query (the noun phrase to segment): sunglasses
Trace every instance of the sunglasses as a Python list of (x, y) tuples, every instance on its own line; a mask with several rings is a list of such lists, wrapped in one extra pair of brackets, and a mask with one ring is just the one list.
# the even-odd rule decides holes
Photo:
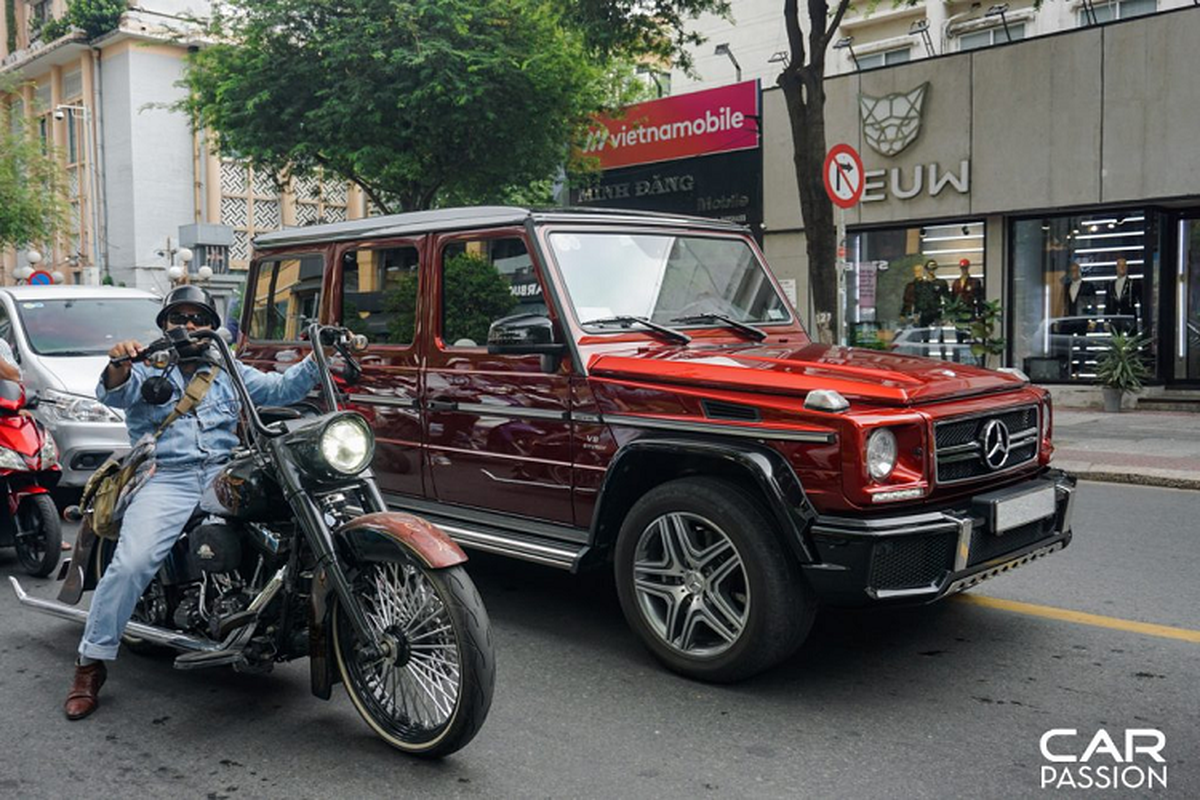
[(199, 327), (203, 327), (210, 326), (212, 321), (210, 315), (202, 312), (198, 313), (190, 313), (174, 311), (167, 314), (167, 321), (173, 325), (184, 326), (190, 322)]

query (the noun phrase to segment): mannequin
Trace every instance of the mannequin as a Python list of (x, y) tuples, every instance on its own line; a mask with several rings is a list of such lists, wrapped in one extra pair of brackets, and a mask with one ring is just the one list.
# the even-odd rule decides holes
[(1117, 258), (1116, 267), (1116, 278), (1105, 287), (1105, 311), (1107, 315), (1121, 317), (1132, 317), (1132, 320), (1116, 320), (1111, 322), (1114, 328), (1129, 329), (1136, 329), (1138, 312), (1137, 295), (1132, 279), (1128, 276), (1128, 266), (1125, 257)]
[(1089, 283), (1083, 280), (1081, 265), (1073, 260), (1070, 264), (1064, 287), (1064, 304), (1065, 316), (1075, 317), (1093, 315), (1096, 311), (1096, 293), (1094, 287)]
[(969, 259), (964, 258), (959, 261), (960, 277), (951, 284), (950, 291), (954, 298), (960, 301), (963, 305), (977, 315), (984, 300), (984, 290), (982, 280), (970, 276), (970, 268), (971, 264)]

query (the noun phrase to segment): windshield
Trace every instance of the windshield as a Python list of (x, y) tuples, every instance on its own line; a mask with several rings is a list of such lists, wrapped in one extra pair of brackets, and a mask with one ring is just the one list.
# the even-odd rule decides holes
[(647, 318), (656, 323), (671, 324), (676, 318), (717, 313), (745, 323), (789, 322), (790, 312), (746, 242), (731, 238), (599, 232), (563, 232), (550, 234), (549, 242), (579, 322), (629, 315)]
[(26, 300), (17, 302), (17, 309), (32, 351), (44, 356), (96, 356), (106, 354), (116, 342), (132, 339), (146, 345), (163, 335), (154, 321), (161, 305), (152, 298), (89, 298)]

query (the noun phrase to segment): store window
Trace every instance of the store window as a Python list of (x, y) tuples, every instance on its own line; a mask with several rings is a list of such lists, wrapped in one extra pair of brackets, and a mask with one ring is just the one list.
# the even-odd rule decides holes
[(999, 26), (980, 31), (959, 35), (959, 51), (966, 51), (985, 48), (1025, 38), (1025, 25), (1021, 23), (1007, 25), (1007, 29), (1003, 26)]
[(857, 56), (857, 65), (859, 70), (863, 70), (908, 62), (910, 61), (911, 47), (905, 47)]
[(972, 364), (982, 363), (972, 351), (966, 332), (952, 322), (958, 307), (977, 312), (985, 301), (984, 223), (978, 220), (852, 233), (848, 237), (849, 266), (846, 273), (845, 344)]
[[(1154, 277), (1157, 254), (1152, 244), (1152, 215), (1136, 210), (1015, 221), (1012, 234), (1012, 363), (1024, 369), (1037, 382), (1094, 382), (1096, 362), (1114, 332), (1156, 334), (1152, 310), (1157, 289)], [(1148, 355), (1153, 356), (1153, 341)]]

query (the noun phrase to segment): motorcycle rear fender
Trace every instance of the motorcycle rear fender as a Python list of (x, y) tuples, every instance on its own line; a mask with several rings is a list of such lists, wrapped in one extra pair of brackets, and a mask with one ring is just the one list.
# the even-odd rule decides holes
[[(418, 558), (430, 569), (442, 569), (466, 562), (467, 557), (461, 548), (436, 526), (416, 516), (394, 512), (376, 512), (357, 517), (333, 532), (336, 549), (349, 563), (391, 561), (405, 558), (410, 554)], [(333, 588), (323, 564), (314, 572), (310, 597), (309, 642), (311, 685), (313, 694), (322, 699), (330, 699), (332, 686), (339, 678), (333, 666), (332, 639), (329, 635), (329, 594)]]

